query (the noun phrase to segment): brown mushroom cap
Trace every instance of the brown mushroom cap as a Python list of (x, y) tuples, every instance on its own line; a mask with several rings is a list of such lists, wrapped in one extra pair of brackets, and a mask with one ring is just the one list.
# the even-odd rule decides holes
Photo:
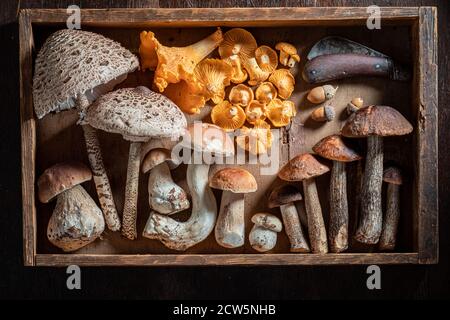
[(91, 170), (87, 166), (82, 163), (76, 162), (62, 162), (54, 165), (44, 171), (37, 181), (38, 191), (38, 197), (41, 202), (47, 203), (55, 197), (65, 191), (83, 182), (91, 180), (92, 176)]
[(170, 169), (175, 169), (179, 164), (178, 162), (173, 160), (171, 157), (171, 151), (167, 149), (163, 148), (157, 148), (150, 150), (146, 155), (143, 161), (142, 166), (142, 173), (146, 173), (158, 165), (167, 161), (167, 165), (168, 164)]
[(329, 168), (321, 163), (315, 159), (315, 157), (308, 153), (304, 153), (297, 156), (292, 159), (279, 171), (278, 176), (281, 179), (287, 181), (300, 181), (316, 177), (321, 175), (329, 171)]
[(341, 135), (348, 137), (365, 137), (374, 135), (381, 136), (397, 136), (411, 133), (413, 129), (412, 125), (395, 109), (387, 106), (368, 106), (360, 109), (350, 116), (341, 131)]
[(302, 196), (299, 189), (295, 186), (290, 184), (286, 184), (274, 189), (273, 189), (269, 197), (268, 204), (268, 208), (274, 208), (294, 202), (302, 200)]
[(230, 156), (234, 154), (234, 142), (224, 130), (217, 126), (212, 124), (200, 122), (195, 122), (187, 127), (181, 143), (184, 147), (200, 152), (217, 154), (219, 155)]
[(314, 152), (323, 157), (335, 161), (346, 162), (350, 162), (360, 160), (361, 156), (352, 149), (347, 146), (342, 139), (340, 135), (331, 135), (326, 137), (321, 140), (312, 148)]
[(239, 168), (225, 168), (216, 172), (210, 180), (209, 185), (213, 188), (221, 190), (228, 191), (235, 193), (246, 193), (255, 192), (257, 189), (257, 183), (254, 177), (251, 173), (246, 170)]
[(383, 181), (384, 181), (391, 184), (401, 185), (403, 183), (402, 179), (401, 170), (396, 167), (388, 167), (388, 168), (384, 170), (383, 177)]

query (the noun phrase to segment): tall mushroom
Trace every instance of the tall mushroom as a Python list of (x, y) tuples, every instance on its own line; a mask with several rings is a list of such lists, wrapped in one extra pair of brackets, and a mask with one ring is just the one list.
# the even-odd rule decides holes
[(38, 180), (38, 197), (41, 202), (47, 203), (57, 196), (57, 203), (47, 227), (47, 236), (50, 242), (64, 251), (68, 252), (77, 250), (89, 244), (99, 237), (104, 230), (105, 222), (101, 211), (93, 200), (80, 184), (84, 182), (92, 179), (92, 174), (88, 167), (81, 163), (71, 162), (63, 162), (55, 165), (45, 170)]
[(281, 179), (287, 181), (302, 181), (303, 187), (305, 206), (307, 215), (309, 238), (313, 253), (328, 253), (327, 237), (320, 203), (314, 178), (323, 174), (329, 171), (329, 168), (319, 162), (309, 153), (305, 153), (297, 156), (292, 159), (279, 171), (278, 176)]
[(217, 216), (217, 204), (213, 193), (208, 184), (208, 176), (210, 164), (205, 163), (204, 156), (230, 156), (234, 154), (234, 147), (232, 139), (219, 127), (211, 124), (195, 122), (188, 127), (181, 143), (180, 146), (193, 150), (193, 156), (188, 164), (186, 176), (192, 200), (192, 210), (191, 215), (187, 221), (183, 222), (176, 221), (170, 217), (151, 212), (148, 220), (144, 229), (143, 236), (152, 239), (160, 240), (163, 244), (169, 248), (182, 251), (191, 247), (204, 240), (213, 231)]
[(88, 155), (99, 200), (108, 228), (113, 231), (120, 230), (120, 221), (113, 198), (109, 181), (103, 163), (100, 146), (95, 130), (88, 124), (83, 119), (86, 108), (99, 96), (113, 89), (115, 85), (125, 80), (128, 74), (136, 69), (139, 65), (138, 59), (129, 51), (116, 42), (101, 35), (90, 32), (70, 29), (64, 29), (54, 33), (45, 41), (36, 58), (33, 82), (33, 99), (36, 116), (40, 119), (52, 112), (58, 112), (75, 107), (81, 116), (79, 122), (82, 126)]
[(358, 228), (355, 237), (357, 241), (368, 244), (374, 244), (378, 243), (382, 228), (382, 217), (381, 194), (383, 170), (383, 137), (388, 136), (396, 136), (405, 135), (411, 133), (413, 129), (412, 125), (396, 110), (387, 106), (368, 106), (360, 109), (351, 115), (343, 127), (341, 132), (343, 136), (355, 138), (367, 137), (367, 152), (365, 168), (361, 194), (361, 215)]
[(209, 186), (216, 189), (223, 190), (220, 206), (219, 214), (215, 229), (215, 237), (218, 244), (227, 248), (236, 248), (244, 245), (245, 237), (244, 194), (257, 191), (257, 183), (253, 175), (245, 169), (237, 168), (225, 168), (216, 172), (210, 180)]
[(131, 241), (137, 237), (136, 222), (141, 143), (154, 138), (161, 138), (170, 137), (177, 140), (184, 132), (186, 121), (184, 115), (176, 105), (163, 95), (153, 92), (145, 87), (141, 86), (136, 88), (123, 88), (109, 93), (99, 98), (87, 110), (86, 119), (95, 128), (109, 132), (121, 134), (125, 140), (130, 141), (130, 145), (125, 194), (122, 234)]
[(313, 151), (325, 158), (333, 161), (333, 166), (331, 172), (330, 189), (329, 193), (330, 215), (330, 220), (328, 237), (331, 252), (338, 253), (347, 250), (348, 246), (348, 220), (349, 222), (347, 195), (347, 181), (345, 163), (362, 159), (355, 151), (346, 145), (339, 135), (332, 135), (322, 139), (313, 147)]
[(294, 202), (302, 200), (302, 196), (298, 188), (290, 184), (285, 184), (273, 190), (269, 196), (268, 207), (273, 208), (279, 207), (281, 212), (282, 218), (286, 233), (289, 239), (291, 245), (290, 250), (292, 252), (310, 252), (309, 246), (304, 236), (298, 213)]
[(400, 197), (399, 190), (400, 186), (403, 182), (402, 179), (401, 172), (398, 168), (394, 167), (388, 167), (384, 172), (383, 176), (383, 180), (388, 184), (387, 189), (387, 201), (385, 218), (383, 222), (382, 234), (381, 235), (379, 245), (380, 250), (392, 250), (395, 248), (398, 225), (400, 214)]

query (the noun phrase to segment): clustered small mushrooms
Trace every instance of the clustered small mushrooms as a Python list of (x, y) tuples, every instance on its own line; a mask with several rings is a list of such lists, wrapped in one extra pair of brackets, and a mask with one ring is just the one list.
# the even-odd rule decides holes
[(260, 252), (266, 252), (272, 250), (275, 246), (277, 242), (277, 233), (282, 232), (282, 224), (280, 220), (275, 216), (267, 213), (258, 213), (253, 216), (251, 220), (254, 224), (249, 234), (249, 242), (253, 249)]

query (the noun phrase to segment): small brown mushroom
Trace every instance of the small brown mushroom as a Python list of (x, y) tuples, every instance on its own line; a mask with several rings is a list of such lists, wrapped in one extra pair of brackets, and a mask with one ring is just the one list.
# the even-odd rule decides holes
[(300, 57), (298, 54), (296, 47), (291, 44), (285, 42), (281, 42), (276, 44), (275, 48), (280, 51), (279, 58), (281, 64), (285, 66), (287, 66), (291, 68), (295, 66), (295, 63), (300, 61)]
[(314, 110), (311, 114), (311, 118), (316, 121), (319, 122), (329, 122), (333, 120), (335, 116), (335, 110), (333, 106), (329, 105), (325, 105)]
[(313, 253), (327, 253), (328, 251), (327, 237), (320, 203), (314, 178), (323, 174), (329, 171), (329, 168), (319, 162), (310, 153), (305, 153), (297, 156), (292, 159), (279, 171), (278, 176), (281, 179), (285, 181), (302, 181), (308, 225), (309, 238)]
[(301, 194), (297, 187), (287, 184), (277, 188), (272, 191), (269, 197), (268, 206), (270, 208), (274, 208), (279, 207), (281, 212), (282, 218), (286, 233), (289, 239), (291, 245), (290, 250), (292, 252), (310, 252), (309, 246), (303, 234), (302, 228), (297, 210), (294, 202), (302, 200)]
[(396, 238), (400, 213), (400, 197), (399, 190), (400, 186), (403, 182), (402, 181), (401, 171), (395, 167), (388, 167), (384, 172), (383, 180), (388, 184), (387, 189), (387, 202), (385, 218), (383, 224), (382, 233), (380, 238), (379, 247), (380, 250), (394, 250), (396, 243)]
[(357, 98), (353, 98), (348, 104), (346, 110), (347, 108), (347, 112), (349, 116), (358, 110), (363, 107), (364, 102), (362, 98), (358, 97)]
[(275, 216), (267, 213), (258, 213), (253, 216), (251, 220), (254, 224), (250, 232), (249, 237), (249, 241), (252, 248), (260, 252), (266, 252), (274, 248), (276, 244), (277, 240), (277, 233), (282, 231), (282, 224), (280, 220)]
[(307, 98), (311, 103), (317, 104), (322, 103), (331, 99), (335, 96), (338, 87), (334, 87), (330, 85), (324, 85), (322, 86), (316, 87), (314, 88), (308, 93)]

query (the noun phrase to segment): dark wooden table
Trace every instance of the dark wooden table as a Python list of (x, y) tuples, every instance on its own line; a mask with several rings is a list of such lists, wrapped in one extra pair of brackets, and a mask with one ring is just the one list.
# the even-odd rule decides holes
[[(79, 1), (74, 0), (64, 1), (50, 0), (30, 1), (0, 1), (0, 41), (1, 45), (0, 74), (0, 156), (0, 268), (0, 298), (91, 298), (96, 297), (109, 298), (194, 299), (198, 298), (215, 299), (229, 298), (304, 299), (357, 298), (377, 299), (382, 298), (450, 298), (450, 242), (449, 229), (450, 198), (449, 194), (450, 172), (448, 165), (450, 157), (450, 127), (448, 123), (450, 115), (450, 92), (448, 84), (450, 43), (449, 38), (450, 4), (448, 0), (304, 0), (297, 1), (251, 0), (244, 1), (232, 0), (198, 1), (192, 0), (131, 0), (127, 1), (111, 0)], [(434, 266), (382, 266), (382, 290), (369, 291), (366, 286), (366, 267), (264, 267), (154, 268), (83, 268), (82, 273), (82, 290), (67, 291), (65, 269), (47, 268), (24, 268), (22, 258), (22, 225), (20, 176), (19, 85), (17, 8), (65, 8), (71, 4), (76, 4), (83, 8), (122, 7), (190, 7), (295, 6), (366, 6), (374, 4), (381, 6), (437, 6), (439, 15), (439, 160), (440, 262)]]

